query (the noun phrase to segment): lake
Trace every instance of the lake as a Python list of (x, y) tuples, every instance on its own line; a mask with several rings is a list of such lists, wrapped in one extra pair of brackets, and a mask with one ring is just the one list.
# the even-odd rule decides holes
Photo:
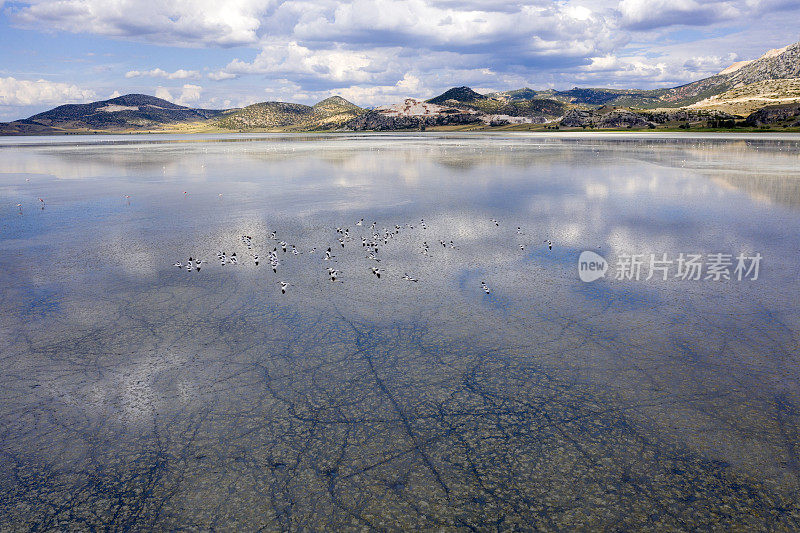
[(800, 135), (542, 134), (416, 134), (191, 135), (77, 136), (0, 139), (0, 357), (0, 522), (10, 529), (377, 530), (798, 530), (800, 524)]

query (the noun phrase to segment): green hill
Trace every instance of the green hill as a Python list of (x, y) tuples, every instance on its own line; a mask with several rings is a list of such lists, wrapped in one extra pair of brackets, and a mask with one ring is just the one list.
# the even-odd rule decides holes
[(465, 86), (460, 87), (455, 87), (448, 90), (439, 96), (429, 99), (427, 102), (439, 105), (448, 105), (447, 101), (455, 101), (461, 103), (475, 102), (486, 99), (487, 97), (476, 92), (470, 88)]
[(221, 115), (223, 111), (190, 108), (178, 105), (156, 97), (140, 94), (130, 94), (102, 101), (83, 104), (69, 104), (60, 106), (45, 112), (34, 115), (23, 121), (16, 121), (17, 124), (33, 132), (37, 129), (43, 132), (86, 130), (118, 131), (153, 128), (171, 124), (190, 123), (204, 121)]
[(282, 102), (266, 102), (254, 104), (233, 112), (218, 121), (219, 126), (226, 129), (237, 130), (279, 129), (287, 128), (292, 129), (321, 130), (338, 128), (364, 112), (364, 110), (341, 97), (335, 96), (326, 99), (312, 106)]
[(492, 93), (488, 95), (482, 95), (467, 87), (453, 88), (438, 96), (426, 101), (440, 105), (449, 105), (464, 109), (470, 109), (490, 114), (496, 114), (513, 116), (542, 117), (550, 118), (562, 116), (568, 107), (565, 103), (551, 98), (538, 98), (540, 92), (528, 88), (500, 93)]

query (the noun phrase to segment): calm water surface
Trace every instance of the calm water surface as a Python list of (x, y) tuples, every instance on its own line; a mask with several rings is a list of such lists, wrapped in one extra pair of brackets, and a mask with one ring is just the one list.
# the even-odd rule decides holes
[[(0, 529), (40, 529), (353, 530), (597, 530), (798, 530), (800, 523), (800, 136), (536, 135), (418, 135), (376, 135), (55, 137), (0, 140), (0, 438)], [(696, 280), (647, 278), (615, 279), (616, 266), (629, 254), (676, 257), (681, 253), (762, 255), (758, 279)], [(578, 279), (577, 258), (584, 249), (597, 252), (611, 264), (606, 277), (589, 284)], [(379, 234), (379, 263), (367, 258), (361, 237), (373, 240), (372, 221)], [(208, 261), (199, 272), (173, 267), (191, 257)], [(216, 252), (237, 253), (238, 265), (221, 265)], [(267, 253), (277, 245), (279, 265), (273, 274)], [(343, 248), (335, 228), (349, 229)], [(329, 282), (328, 266), (340, 272), (337, 282)]]

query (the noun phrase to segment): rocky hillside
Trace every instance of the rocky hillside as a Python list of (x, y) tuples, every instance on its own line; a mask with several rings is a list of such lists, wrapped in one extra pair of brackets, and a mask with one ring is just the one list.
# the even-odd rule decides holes
[(569, 91), (557, 92), (553, 97), (566, 98), (569, 102), (577, 104), (600, 105), (604, 104), (644, 108), (677, 107), (688, 106), (733, 89), (768, 80), (780, 80), (792, 78), (800, 78), (800, 43), (796, 43), (777, 50), (771, 50), (756, 60), (740, 62), (714, 76), (669, 89), (641, 90), (587, 89), (576, 88)]
[(721, 127), (720, 126), (732, 127), (740, 117), (715, 110), (689, 110), (685, 109), (671, 110), (635, 110), (605, 106), (595, 109), (574, 109), (568, 112), (560, 122), (560, 126), (565, 128), (616, 129), (654, 129), (658, 127), (684, 127), (693, 125)]
[(773, 126), (800, 127), (800, 103), (785, 104), (765, 107), (749, 115), (745, 121), (746, 124), (753, 127), (759, 127), (767, 125)]
[(714, 96), (707, 98), (689, 106), (694, 109), (715, 109), (742, 116), (746, 116), (753, 112), (766, 106), (800, 102), (800, 78), (788, 78), (790, 79), (765, 80), (734, 88)]
[(429, 127), (477, 124), (484, 122), (479, 114), (460, 112), (454, 108), (453, 112), (427, 115), (391, 115), (372, 110), (359, 116), (346, 124), (344, 128), (355, 131), (381, 131), (404, 130), (423, 130)]
[(324, 100), (312, 106), (282, 102), (264, 102), (251, 105), (227, 115), (216, 123), (221, 127), (226, 129), (244, 131), (250, 130), (292, 128), (298, 129), (313, 130), (335, 129), (341, 127), (346, 123), (364, 112), (361, 108), (338, 96), (335, 96)]

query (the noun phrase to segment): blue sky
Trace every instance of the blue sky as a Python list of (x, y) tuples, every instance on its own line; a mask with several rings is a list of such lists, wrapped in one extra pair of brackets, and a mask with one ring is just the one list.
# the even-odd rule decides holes
[(711, 75), (737, 60), (757, 58), (767, 50), (799, 41), (800, 0), (615, 0), (509, 2), (494, 0), (354, 0), (345, 2), (294, 0), (34, 0), (21, 2), (0, 0), (0, 121), (22, 118), (62, 103), (92, 101), (132, 92), (151, 94), (194, 107), (224, 108), (271, 100), (313, 103), (336, 93), (360, 105), (389, 104), (407, 96), (430, 97), (456, 85), (468, 85), (482, 92), (517, 88), (622, 87), (652, 88), (673, 86)]

